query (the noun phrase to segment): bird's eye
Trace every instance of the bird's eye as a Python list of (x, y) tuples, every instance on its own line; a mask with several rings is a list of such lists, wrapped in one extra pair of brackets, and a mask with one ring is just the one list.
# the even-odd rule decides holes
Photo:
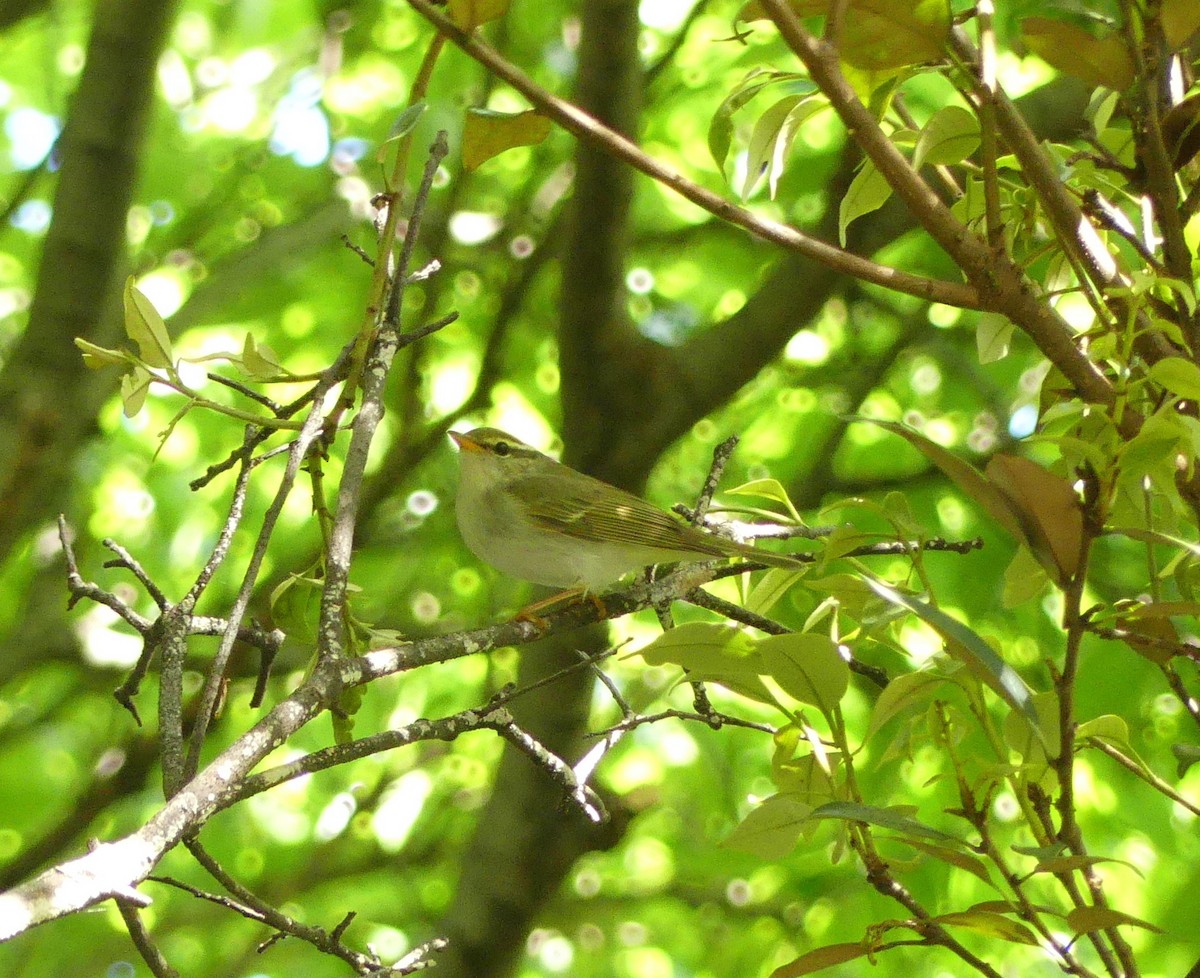
[(500, 456), (508, 456), (511, 451), (511, 446), (506, 441), (497, 441), (494, 446), (494, 453)]

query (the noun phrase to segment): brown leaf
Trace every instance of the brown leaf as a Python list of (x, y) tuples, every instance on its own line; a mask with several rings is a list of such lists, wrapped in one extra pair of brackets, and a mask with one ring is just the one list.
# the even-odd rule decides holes
[(1082, 513), (1077, 496), (1070, 483), (1034, 462), (1017, 456), (997, 455), (989, 463), (985, 473), (989, 481), (1005, 498), (1020, 525), (1034, 555), (1047, 570), (1054, 572), (1057, 580), (1064, 583), (1078, 572), (1081, 554), (1083, 527)]

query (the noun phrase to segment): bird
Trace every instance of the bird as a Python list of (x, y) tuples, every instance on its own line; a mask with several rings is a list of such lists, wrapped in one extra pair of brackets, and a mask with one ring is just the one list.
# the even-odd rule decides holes
[(743, 557), (768, 566), (799, 570), (805, 565), (790, 557), (767, 552), (691, 527), (634, 495), (560, 463), (502, 430), (481, 426), (465, 433), (449, 433), (460, 450), (460, 477), (456, 505), (457, 522), (464, 542), (479, 559), (506, 574), (529, 582), (593, 594), (631, 572), (657, 563), (701, 561), (727, 557)]

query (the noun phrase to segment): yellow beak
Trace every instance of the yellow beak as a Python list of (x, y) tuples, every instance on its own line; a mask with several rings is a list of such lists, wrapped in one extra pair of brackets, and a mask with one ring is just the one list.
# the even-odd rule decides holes
[(466, 434), (450, 431), (449, 436), (456, 444), (460, 450), (470, 452), (483, 452), (485, 449), (480, 443), (472, 439)]

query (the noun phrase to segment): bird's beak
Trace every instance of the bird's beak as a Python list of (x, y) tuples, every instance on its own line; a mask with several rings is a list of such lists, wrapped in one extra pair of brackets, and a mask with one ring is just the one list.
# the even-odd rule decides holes
[(465, 434), (450, 431), (449, 436), (462, 451), (471, 452), (482, 452), (484, 449), (482, 445)]

